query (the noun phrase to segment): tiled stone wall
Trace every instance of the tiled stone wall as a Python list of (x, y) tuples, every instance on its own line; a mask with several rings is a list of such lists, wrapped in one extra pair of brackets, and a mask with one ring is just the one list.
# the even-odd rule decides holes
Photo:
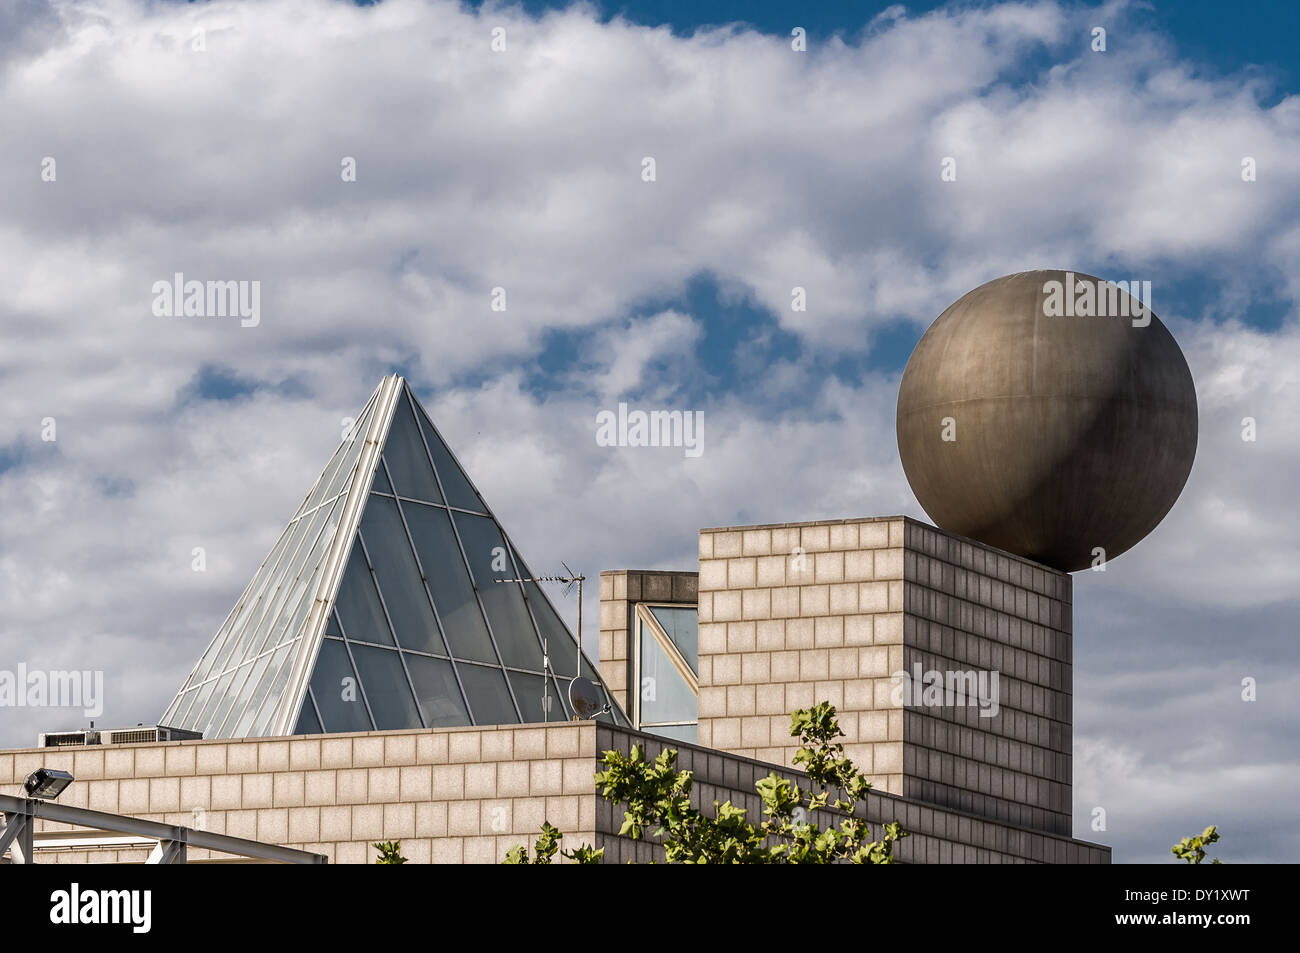
[[(40, 765), (69, 770), (78, 778), (59, 802), (193, 827), (195, 807), (204, 811), (206, 829), (325, 853), (334, 863), (369, 863), (374, 861), (373, 841), (400, 839), (404, 856), (417, 863), (499, 863), (513, 843), (533, 843), (544, 819), (565, 832), (564, 847), (591, 843), (605, 848), (607, 862), (663, 858), (656, 845), (618, 836), (623, 811), (597, 796), (592, 779), (600, 752), (643, 744), (652, 758), (667, 744), (679, 751), (679, 767), (694, 772), (693, 803), (710, 813), (715, 799), (745, 806), (755, 820), (761, 816), (754, 783), (771, 772), (796, 779), (788, 768), (593, 722), (566, 725), (380, 732), (240, 741), (178, 742), (148, 745), (0, 751), (0, 793), (18, 794), (22, 777)], [(915, 863), (992, 863), (1015, 862), (1110, 863), (1109, 848), (872, 791), (862, 815), (874, 825), (898, 819), (910, 833), (896, 852), (899, 861)], [(38, 851), (39, 861), (64, 863), (142, 861), (147, 851)], [(190, 860), (203, 860), (205, 852), (191, 849)], [(40, 832), (66, 828), (41, 822)]]
[[(403, 855), (415, 863), (498, 863), (514, 843), (533, 843), (544, 819), (566, 833), (566, 846), (574, 840), (590, 843), (594, 836), (595, 722), (551, 725), (378, 732), (239, 741), (207, 741), (0, 752), (0, 793), (21, 795), (21, 780), (38, 766), (69, 770), (76, 779), (58, 803), (194, 827), (198, 810), (206, 830), (324, 853), (332, 863), (373, 863), (375, 841), (400, 840)], [(147, 851), (40, 851), (43, 862), (111, 862), (143, 859)], [(41, 821), (37, 832), (70, 828)], [(190, 850), (190, 860), (205, 860), (206, 851)]]
[(631, 716), (632, 678), (631, 640), (636, 630), (633, 617), (635, 602), (673, 603), (694, 606), (697, 600), (697, 573), (691, 572), (617, 570), (600, 572), (600, 621), (599, 672), (622, 710)]
[(908, 707), (904, 713), (904, 795), (1038, 829), (1068, 835), (1072, 828), (1071, 777), (1072, 733), (1072, 579), (1067, 574), (908, 519), (905, 526), (904, 659), (908, 672), (919, 662), (924, 670), (993, 670), (999, 672), (999, 715), (981, 718), (976, 707)]
[[(896, 846), (895, 857), (902, 863), (1041, 863), (1110, 864), (1111, 848), (1049, 833), (1029, 829), (889, 795), (872, 790), (859, 814), (872, 824), (872, 834), (880, 836), (879, 824), (897, 820), (910, 834)], [(601, 725), (597, 727), (596, 748), (627, 750), (639, 740), (653, 759), (665, 746), (678, 750), (678, 768), (693, 771), (692, 805), (711, 814), (715, 800), (746, 807), (752, 820), (761, 818), (761, 804), (753, 785), (773, 771), (775, 766), (697, 746), (660, 740), (635, 732)], [(653, 843), (617, 836), (623, 818), (622, 808), (598, 798), (596, 805), (597, 846), (605, 847), (607, 863), (663, 861), (663, 850)], [(794, 771), (775, 769), (777, 774), (797, 781), (801, 778)]]
[(846, 752), (879, 790), (903, 793), (903, 711), (892, 702), (892, 674), (903, 666), (903, 518), (892, 518), (704, 529), (699, 536), (700, 744), (787, 766), (798, 747), (789, 734), (789, 712), (828, 700), (839, 710)]
[[(1071, 582), (1068, 575), (907, 518), (886, 518), (707, 529), (700, 532), (700, 744), (769, 762), (788, 765), (796, 747), (789, 735), (789, 712), (826, 699), (838, 708), (847, 753), (880, 790), (1060, 834), (1071, 831)], [(979, 717), (979, 706), (922, 707), (917, 699), (904, 711), (894, 672), (912, 672), (919, 662), (923, 671), (998, 671), (1000, 712), (996, 717)]]

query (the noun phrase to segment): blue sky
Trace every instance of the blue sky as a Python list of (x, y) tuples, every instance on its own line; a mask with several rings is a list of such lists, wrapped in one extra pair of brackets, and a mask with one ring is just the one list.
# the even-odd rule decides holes
[[(1300, 7), (1288, 2), (1243, 4), (1230, 10), (1211, 0), (1153, 3), (1128, 12), (1125, 23), (1159, 34), (1169, 42), (1171, 51), (1192, 61), (1199, 76), (1218, 77), (1251, 74), (1265, 81), (1271, 89), (1260, 96), (1261, 103), (1274, 104), (1294, 86), (1295, 48), (1288, 38), (1300, 31)], [(710, 388), (751, 391), (762, 359), (798, 359), (803, 353), (799, 337), (783, 333), (771, 315), (749, 301), (722, 294), (714, 275), (703, 272), (693, 275), (677, 294), (655, 297), (640, 306), (640, 315), (674, 307), (701, 317), (705, 335), (696, 352), (703, 372), (681, 396), (695, 402)], [(831, 2), (797, 7), (788, 3), (720, 2), (698, 3), (644, 2), (591, 4), (603, 20), (617, 17), (650, 27), (669, 26), (677, 35), (689, 36), (704, 28), (742, 25), (784, 39), (796, 25), (805, 29), (814, 47), (835, 37), (850, 43), (881, 26), (871, 21), (892, 8), (905, 8), (910, 15), (932, 10), (989, 7), (985, 4)], [(892, 323), (876, 329), (862, 354), (814, 357), (823, 372), (852, 381), (871, 371), (901, 370), (928, 323), (901, 312)], [(1225, 295), (1224, 280), (1200, 263), (1168, 262), (1177, 279), (1169, 283), (1172, 297), (1161, 302), (1183, 314), (1203, 314), (1219, 322), (1227, 317), (1218, 306)], [(575, 335), (552, 334), (529, 382), (537, 394), (558, 385), (558, 373), (581, 369), (581, 361), (573, 359)], [(1257, 290), (1247, 306), (1231, 315), (1249, 326), (1274, 331), (1286, 317), (1290, 303), (1279, 292), (1280, 278), (1274, 286)], [(1038, 48), (1007, 74), (1031, 84), (1039, 71), (1053, 64), (1050, 52)], [(1079, 270), (1120, 279), (1109, 256), (1070, 264)], [(523, 2), (522, 7), (534, 16), (566, 8), (566, 3)], [(1108, 44), (1124, 44), (1123, 31), (1108, 36)], [(747, 361), (736, 360), (737, 351), (744, 351)], [(1091, 34), (1079, 39), (1086, 49)]]
[[(700, 527), (904, 513), (923, 519), (900, 468), (892, 429), (899, 373), (924, 328), (959, 295), (1001, 274), (1048, 266), (1153, 281), (1155, 311), (1176, 335), (1196, 378), (1202, 428), (1197, 462), (1181, 500), (1154, 534), (1103, 573), (1076, 575), (1075, 823), (1078, 835), (1114, 844), (1117, 861), (1164, 861), (1173, 838), (1219, 822), (1226, 857), (1294, 861), (1300, 853), (1289, 803), (1300, 779), (1291, 732), (1300, 711), (1294, 620), (1300, 609), (1300, 530), (1292, 500), (1300, 447), (1300, 162), (1300, 76), (1294, 66), (1295, 4), (1165, 3), (932, 5), (780, 4), (472, 7), (434, 0), (148, 3), (143, 0), (25, 0), (0, 10), (0, 179), (0, 455), (0, 668), (93, 665), (107, 672), (106, 724), (156, 720), (338, 443), (342, 419), (356, 413), (385, 372), (406, 374), (533, 569), (693, 568)], [(596, 446), (595, 416), (619, 403), (704, 412), (704, 455)], [(150, 287), (176, 273), (262, 283), (261, 323), (152, 315)], [(26, 710), (0, 719), (0, 745), (30, 744), (52, 713)], [(1258, 703), (1237, 700), (1242, 677), (1260, 678)], [(808, 51), (790, 50), (793, 25), (809, 30)], [(1107, 807), (1108, 831), (1088, 829), (1093, 807)], [(1107, 28), (1107, 52), (1088, 49), (1095, 25)], [(957, 182), (939, 181), (944, 157), (956, 158)], [(808, 311), (790, 309), (794, 286), (807, 289)], [(1240, 439), (1243, 418), (1258, 420), (1258, 441)], [(504, 54), (488, 48), (495, 27), (510, 38)], [(508, 292), (506, 312), (488, 307), (494, 287)], [(206, 572), (191, 571), (193, 547), (207, 551)], [(1258, 162), (1256, 182), (1239, 175), (1246, 156)], [(339, 176), (347, 156), (358, 163), (355, 183)], [(645, 156), (657, 161), (655, 182), (640, 178)]]

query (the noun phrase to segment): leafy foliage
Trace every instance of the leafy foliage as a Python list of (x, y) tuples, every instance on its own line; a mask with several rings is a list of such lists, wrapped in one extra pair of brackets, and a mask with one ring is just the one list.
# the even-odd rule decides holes
[(405, 864), (409, 860), (400, 854), (400, 841), (390, 841), (381, 843), (375, 843), (371, 845), (379, 851), (379, 856), (375, 864)]
[[(811, 709), (795, 711), (791, 717), (791, 736), (801, 739), (793, 764), (804, 766), (810, 784), (806, 789), (774, 773), (756, 783), (764, 817), (758, 824), (750, 821), (747, 810), (729, 802), (715, 803), (712, 817), (691, 806), (692, 773), (676, 770), (677, 752), (667, 748), (650, 762), (639, 743), (628, 753), (606, 751), (595, 780), (602, 798), (626, 806), (620, 834), (640, 841), (648, 832), (662, 842), (669, 863), (820, 864), (842, 861), (863, 864), (894, 864), (893, 846), (908, 834), (896, 823), (883, 824), (880, 839), (872, 839), (867, 822), (853, 815), (872, 787), (844, 753), (835, 707), (824, 701)], [(837, 816), (839, 822), (823, 829), (808, 821), (816, 811)], [(527, 850), (517, 846), (508, 853), (506, 863), (527, 862)], [(553, 854), (553, 840), (547, 840), (551, 825), (545, 824), (537, 848), (539, 860), (544, 842)]]
[(530, 861), (527, 846), (517, 845), (508, 850), (504, 863), (514, 865), (529, 865), (551, 864), (556, 853), (579, 864), (598, 864), (604, 856), (603, 848), (598, 850), (585, 845), (572, 850), (559, 850), (559, 842), (564, 835), (548, 822), (543, 822), (542, 830), (535, 845), (533, 859)]
[[(1206, 847), (1218, 841), (1220, 837), (1215, 826), (1209, 826), (1199, 835), (1191, 837), (1185, 837), (1171, 848), (1171, 852), (1178, 858), (1190, 864), (1200, 864), (1206, 857)], [(1212, 864), (1220, 864), (1221, 860), (1217, 859), (1212, 860)]]

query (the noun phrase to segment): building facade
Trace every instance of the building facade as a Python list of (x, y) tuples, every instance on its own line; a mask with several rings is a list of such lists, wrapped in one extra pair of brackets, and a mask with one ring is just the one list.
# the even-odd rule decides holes
[[(874, 784), (862, 814), (874, 824), (899, 821), (910, 834), (897, 849), (903, 862), (1109, 862), (1109, 848), (1071, 839), (1071, 589), (1068, 575), (902, 516), (701, 529), (698, 566), (682, 571), (615, 570), (600, 575), (599, 668), (588, 661), (503, 528), (403, 379), (384, 379), (159, 721), (203, 738), (140, 743), (106, 734), (111, 743), (0, 751), (0, 793), (20, 794), (23, 779), (38, 767), (66, 770), (75, 777), (60, 803), (305, 849), (337, 863), (373, 862), (375, 841), (396, 840), (415, 862), (499, 862), (512, 844), (533, 842), (544, 820), (560, 828), (566, 841), (605, 847), (607, 861), (656, 859), (659, 847), (618, 837), (622, 811), (598, 796), (593, 779), (602, 751), (672, 746), (695, 779), (693, 801), (704, 811), (727, 799), (760, 815), (754, 782), (772, 772), (794, 778), (790, 712), (827, 700), (836, 706), (847, 753)], [(36, 856), (46, 862), (144, 860), (150, 846), (95, 838), (41, 820)], [(582, 712), (584, 690), (596, 703)]]

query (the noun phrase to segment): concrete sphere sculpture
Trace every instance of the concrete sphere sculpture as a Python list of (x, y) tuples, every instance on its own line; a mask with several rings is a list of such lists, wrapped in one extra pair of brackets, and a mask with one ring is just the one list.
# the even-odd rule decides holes
[(1197, 445), (1198, 414), (1194, 384), (1183, 354), (1167, 328), (1134, 295), (1084, 273), (1036, 271), (1004, 276), (972, 290), (946, 309), (922, 336), (903, 373), (897, 407), (897, 438), (904, 471), (920, 504), (939, 527), (1070, 573), (1119, 556), (1152, 531), (1172, 507), (1189, 476)]

